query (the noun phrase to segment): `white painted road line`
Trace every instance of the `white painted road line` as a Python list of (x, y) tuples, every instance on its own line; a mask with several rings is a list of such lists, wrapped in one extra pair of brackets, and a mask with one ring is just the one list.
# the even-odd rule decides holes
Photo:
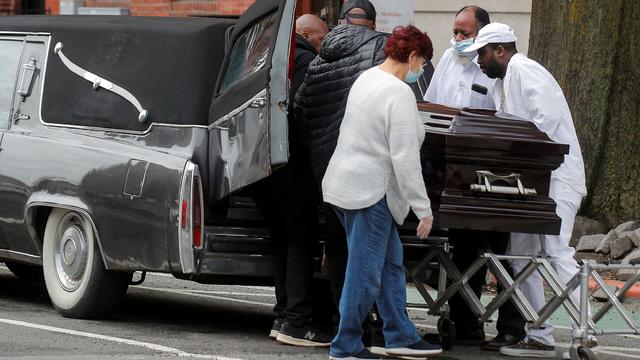
[(183, 295), (200, 297), (240, 303), (249, 304), (268, 307), (270, 308), (274, 306), (274, 304), (254, 301), (239, 299), (210, 295), (198, 293), (194, 293), (190, 290), (186, 290), (167, 288), (157, 288), (142, 286), (136, 286), (132, 288), (137, 288), (146, 290), (162, 292)]
[(86, 332), (73, 330), (50, 326), (26, 322), (0, 318), (0, 323), (4, 323), (12, 325), (25, 327), (48, 331), (65, 334), (90, 338), (130, 345), (142, 347), (156, 351), (175, 355), (183, 357), (189, 357), (216, 360), (243, 360), (241, 359), (217, 356), (213, 355), (196, 354), (190, 353), (174, 348), (156, 344), (109, 336)]
[(164, 273), (152, 272), (148, 272), (147, 275), (157, 276), (161, 277), (165, 277), (177, 279), (172, 274)]
[(275, 288), (272, 286), (244, 286), (244, 287), (252, 289), (267, 291), (271, 292), (275, 292)]
[(242, 296), (257, 297), (269, 297), (274, 298), (275, 296), (274, 294), (258, 293), (239, 292), (219, 291), (202, 290), (194, 289), (186, 289), (184, 290), (193, 293), (207, 294), (216, 295)]
[[(270, 293), (275, 293), (275, 290), (273, 286), (248, 286), (238, 285), (238, 287), (240, 287), (257, 290), (261, 290)], [(148, 272), (147, 275), (155, 276), (172, 278), (178, 280), (182, 280), (177, 278), (176, 279), (173, 275), (166, 273), (152, 272)], [(0, 265), (1, 268), (3, 266), (1, 265)]]

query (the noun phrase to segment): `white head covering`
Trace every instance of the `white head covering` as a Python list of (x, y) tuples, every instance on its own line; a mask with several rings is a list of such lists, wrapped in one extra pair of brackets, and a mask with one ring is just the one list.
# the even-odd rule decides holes
[(501, 23), (493, 22), (483, 27), (479, 32), (473, 44), (466, 48), (463, 52), (473, 52), (491, 43), (511, 43), (516, 41), (517, 39), (513, 30), (510, 26)]

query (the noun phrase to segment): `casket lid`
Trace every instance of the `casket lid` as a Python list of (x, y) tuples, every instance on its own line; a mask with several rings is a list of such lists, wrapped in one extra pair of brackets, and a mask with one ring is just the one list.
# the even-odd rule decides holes
[(550, 154), (569, 154), (569, 146), (565, 144), (560, 144), (553, 141), (543, 132), (538, 129), (533, 122), (505, 113), (497, 113), (493, 110), (466, 108), (455, 108), (433, 103), (418, 102), (418, 108), (427, 132), (446, 135), (448, 144), (458, 143), (457, 138), (464, 141), (466, 146), (476, 148), (503, 148), (506, 142), (510, 148), (525, 151), (540, 151)]

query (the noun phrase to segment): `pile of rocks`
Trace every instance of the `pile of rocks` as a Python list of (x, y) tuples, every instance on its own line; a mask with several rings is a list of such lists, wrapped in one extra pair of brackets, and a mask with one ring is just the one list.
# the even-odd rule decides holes
[[(586, 234), (577, 234), (576, 255), (577, 258), (594, 258), (601, 261), (605, 261), (616, 262), (624, 264), (640, 264), (640, 222), (633, 221), (629, 221), (619, 225), (606, 233)], [(619, 280), (624, 280), (630, 276), (633, 271), (621, 271), (619, 275)], [(584, 233), (584, 230), (575, 229), (574, 231)]]

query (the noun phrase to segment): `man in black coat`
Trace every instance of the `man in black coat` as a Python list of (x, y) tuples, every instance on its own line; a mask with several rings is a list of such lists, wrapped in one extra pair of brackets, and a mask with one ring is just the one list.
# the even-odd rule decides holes
[[(317, 207), (319, 202), (307, 152), (296, 134), (296, 123), (290, 115), (289, 120), (289, 161), (287, 165), (275, 170), (271, 176), (258, 183), (254, 188), (257, 204), (270, 226), (274, 247), (274, 276), (276, 293), (275, 318), (269, 337), (283, 343), (301, 346), (328, 346), (332, 337), (331, 333), (323, 331), (312, 321), (313, 305), (313, 251), (318, 245), (318, 220)], [(296, 19), (296, 35), (294, 64), (290, 96), (290, 100), (304, 80), (309, 63), (315, 58), (321, 43), (328, 31), (326, 24), (317, 16), (308, 14)]]

